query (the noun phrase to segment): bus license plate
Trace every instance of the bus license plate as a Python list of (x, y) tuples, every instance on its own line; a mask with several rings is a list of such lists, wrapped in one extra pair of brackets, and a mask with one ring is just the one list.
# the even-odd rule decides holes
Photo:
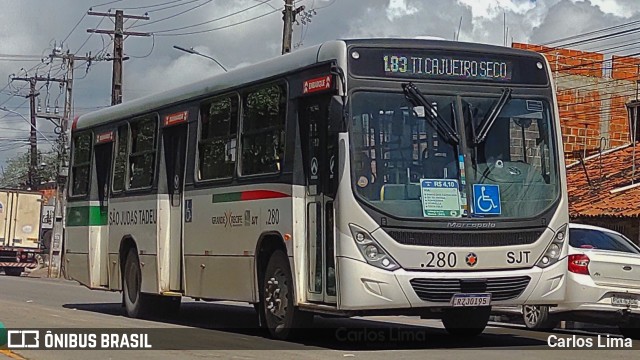
[(612, 299), (612, 305), (616, 306), (627, 307), (632, 307), (637, 308), (638, 306), (638, 299), (630, 297), (622, 297), (614, 295), (613, 295), (611, 299)]
[(454, 307), (464, 307), (485, 306), (489, 306), (491, 303), (491, 293), (483, 293), (481, 294), (454, 294), (451, 300), (451, 305)]

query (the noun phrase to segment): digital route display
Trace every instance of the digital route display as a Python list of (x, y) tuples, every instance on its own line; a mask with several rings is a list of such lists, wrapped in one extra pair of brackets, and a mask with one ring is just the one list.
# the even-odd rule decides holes
[(543, 62), (537, 57), (473, 53), (466, 51), (407, 49), (370, 48), (354, 48), (349, 51), (350, 73), (357, 76), (384, 78), (398, 78), (422, 80), (444, 80), (474, 82), (484, 82), (510, 84), (509, 83), (539, 85), (548, 85), (548, 80)]

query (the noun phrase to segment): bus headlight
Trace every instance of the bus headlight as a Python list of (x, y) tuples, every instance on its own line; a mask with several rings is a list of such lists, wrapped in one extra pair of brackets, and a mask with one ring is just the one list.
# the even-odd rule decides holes
[(561, 256), (563, 247), (567, 236), (567, 224), (564, 224), (556, 233), (552, 241), (549, 245), (544, 254), (540, 259), (537, 264), (538, 267), (544, 268), (549, 266), (559, 261)]
[(351, 224), (349, 226), (354, 240), (359, 250), (364, 257), (367, 263), (376, 267), (387, 270), (394, 270), (400, 267), (397, 263), (373, 238), (367, 231), (355, 225)]

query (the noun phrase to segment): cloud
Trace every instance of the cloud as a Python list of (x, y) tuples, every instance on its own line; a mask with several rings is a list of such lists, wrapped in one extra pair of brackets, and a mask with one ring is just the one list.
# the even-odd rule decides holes
[[(316, 8), (317, 14), (310, 16), (298, 15), (299, 25), (294, 25), (293, 42), (297, 49), (334, 39), (365, 37), (406, 37), (431, 36), (452, 39), (462, 20), (460, 40), (503, 45), (505, 13), (511, 41), (540, 43), (634, 20), (640, 18), (637, 0), (296, 0), (296, 6), (304, 5), (307, 12)], [(220, 0), (157, 5), (164, 2), (153, 0), (123, 0), (116, 3), (94, 7), (94, 11), (106, 12), (118, 6), (127, 8), (124, 13), (140, 15), (148, 11), (149, 20), (127, 20), (124, 27), (132, 31), (156, 33), (155, 37), (130, 37), (125, 40), (124, 51), (131, 58), (124, 63), (123, 89), (124, 101), (195, 81), (222, 71), (214, 62), (205, 58), (176, 51), (172, 46), (193, 47), (202, 53), (213, 57), (230, 69), (261, 61), (279, 55), (281, 51), (282, 27), (281, 0), (260, 4), (261, 0)], [(90, 51), (92, 55), (112, 53), (111, 39), (106, 35), (88, 35), (87, 28), (114, 29), (111, 19), (84, 15), (90, 5), (85, 0), (64, 0), (32, 2), (20, 0), (4, 0), (0, 20), (0, 54), (48, 55), (54, 42), (58, 44), (70, 33), (63, 46), (80, 55)], [(112, 62), (104, 61), (93, 63), (85, 78), (84, 66), (76, 70), (74, 104), (76, 115), (110, 103)], [(0, 89), (5, 85), (1, 81), (22, 68), (28, 69), (38, 63), (7, 61), (0, 56)], [(0, 103), (29, 116), (24, 96), (11, 97), (6, 88), (0, 94)], [(19, 117), (9, 116), (0, 120), (0, 127), (11, 126), (16, 137), (28, 137), (28, 125)], [(62, 76), (65, 72), (57, 62), (54, 66), (39, 66), (38, 75)], [(165, 35), (202, 31), (196, 34), (173, 36)], [(7, 155), (6, 151), (0, 154), (0, 164)], [(48, 132), (47, 125), (38, 125)], [(57, 88), (52, 87), (51, 92), (57, 94)], [(82, 19), (74, 31), (69, 31)], [(602, 46), (597, 42), (590, 47)]]

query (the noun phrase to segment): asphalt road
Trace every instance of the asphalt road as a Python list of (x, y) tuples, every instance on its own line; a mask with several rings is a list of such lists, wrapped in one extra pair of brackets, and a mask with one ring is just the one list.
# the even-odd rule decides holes
[[(91, 291), (71, 281), (22, 277), (18, 278), (0, 275), (0, 321), (8, 328), (135, 328), (164, 331), (164, 338), (171, 341), (178, 337), (187, 337), (193, 346), (188, 350), (38, 350), (0, 351), (0, 357), (55, 360), (73, 358), (93, 360), (131, 358), (143, 360), (223, 358), (244, 359), (339, 359), (350, 358), (399, 360), (404, 359), (458, 359), (463, 357), (519, 360), (538, 359), (543, 356), (549, 359), (598, 359), (613, 356), (618, 359), (637, 359), (640, 348), (640, 340), (634, 342), (632, 350), (597, 349), (597, 335), (592, 333), (561, 331), (550, 333), (528, 331), (521, 326), (492, 323), (482, 335), (476, 338), (462, 341), (446, 334), (439, 321), (407, 317), (375, 317), (344, 319), (316, 317), (315, 325), (321, 329), (296, 341), (284, 342), (269, 339), (263, 331), (256, 328), (256, 317), (253, 308), (248, 305), (222, 302), (208, 303), (185, 300), (178, 315), (146, 320), (126, 318), (123, 314), (119, 293)], [(592, 339), (594, 346), (587, 351), (550, 349), (547, 341), (550, 336), (560, 339), (578, 338), (583, 340)], [(611, 335), (608, 339), (619, 339), (619, 335)], [(607, 339), (606, 335), (601, 335), (601, 343)]]

